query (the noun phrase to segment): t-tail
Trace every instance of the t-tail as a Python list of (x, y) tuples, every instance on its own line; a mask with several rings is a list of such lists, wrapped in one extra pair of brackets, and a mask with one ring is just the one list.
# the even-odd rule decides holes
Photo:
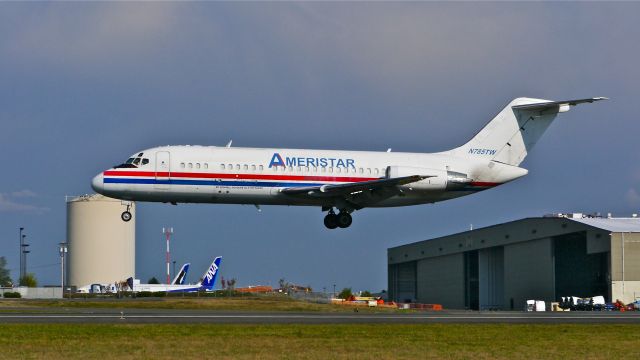
[(202, 290), (206, 290), (210, 291), (213, 290), (217, 276), (219, 270), (222, 257), (218, 256), (220, 257), (216, 257), (211, 265), (203, 276), (202, 283), (201, 281), (200, 288)]
[(190, 265), (190, 263), (185, 263), (175, 277), (171, 283), (173, 285), (183, 285), (185, 281), (187, 273), (188, 273)]
[(584, 103), (592, 103), (596, 101), (608, 99), (603, 97), (561, 101), (554, 101), (531, 98), (517, 98), (512, 101), (475, 136), (467, 143), (448, 152), (457, 156), (472, 157), (480, 157), (507, 165), (518, 166), (525, 158), (542, 135), (559, 113), (569, 111), (572, 106)]

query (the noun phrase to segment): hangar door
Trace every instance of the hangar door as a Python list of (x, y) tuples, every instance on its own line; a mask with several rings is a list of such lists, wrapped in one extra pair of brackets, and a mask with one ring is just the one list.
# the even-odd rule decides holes
[(502, 246), (483, 249), (478, 251), (478, 266), (479, 288), (479, 306), (480, 310), (496, 310), (503, 309), (504, 295), (504, 248)]
[(416, 302), (416, 288), (417, 284), (416, 279), (416, 261), (390, 265), (389, 278), (391, 296), (395, 301), (402, 302)]

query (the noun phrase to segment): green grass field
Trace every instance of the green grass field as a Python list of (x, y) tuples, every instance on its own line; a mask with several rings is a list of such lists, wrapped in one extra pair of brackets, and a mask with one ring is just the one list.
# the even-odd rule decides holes
[[(74, 308), (151, 309), (207, 310), (232, 311), (280, 311), (303, 312), (352, 312), (354, 307), (337, 305), (313, 303), (295, 300), (285, 297), (266, 296), (262, 297), (218, 298), (181, 298), (177, 297), (173, 298), (119, 299), (81, 299), (47, 300), (3, 299), (0, 303), (0, 313), (9, 309), (24, 308), (45, 307), (49, 309)], [(359, 311), (380, 312), (397, 312), (397, 309), (360, 307)]]
[(390, 359), (425, 359), (458, 358), (491, 359), (640, 359), (640, 327), (631, 325), (453, 325), (445, 324), (419, 325), (151, 325), (3, 324), (0, 328), (0, 358), (92, 359), (119, 358), (214, 358), (218, 359), (241, 358), (304, 358), (308, 359), (361, 358)]
[[(630, 325), (454, 324), (394, 325), (390, 324), (290, 325), (284, 324), (262, 325), (200, 324), (183, 325), (163, 324), (0, 324), (0, 359), (60, 359), (147, 358), (160, 359), (177, 357), (229, 359), (244, 358), (259, 359), (302, 358), (308, 359), (363, 358), (390, 359), (563, 359), (640, 359), (640, 326)], [(188, 309), (226, 311), (281, 311), (332, 312), (353, 311), (352, 307), (296, 301), (285, 297), (243, 297), (239, 298), (172, 298), (138, 299), (0, 300), (0, 312), (71, 312), (95, 309)], [(360, 311), (406, 312), (401, 310), (360, 308)]]

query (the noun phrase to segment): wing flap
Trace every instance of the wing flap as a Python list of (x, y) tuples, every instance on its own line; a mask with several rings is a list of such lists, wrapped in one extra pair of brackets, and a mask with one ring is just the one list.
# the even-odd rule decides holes
[(386, 178), (375, 180), (360, 182), (354, 182), (332, 185), (328, 184), (306, 187), (285, 188), (280, 190), (281, 193), (289, 195), (308, 195), (318, 197), (329, 197), (347, 195), (367, 190), (372, 190), (397, 186), (404, 185), (423, 180), (435, 176), (414, 175), (410, 176), (393, 178)]

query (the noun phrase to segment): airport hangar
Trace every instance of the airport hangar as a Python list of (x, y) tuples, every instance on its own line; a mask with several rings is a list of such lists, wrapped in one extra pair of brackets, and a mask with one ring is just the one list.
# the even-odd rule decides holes
[(623, 300), (627, 304), (640, 298), (640, 218), (606, 218), (573, 214), (558, 214), (537, 218), (528, 218), (409, 244), (388, 249), (388, 279), (389, 299), (399, 302), (436, 303), (452, 309), (495, 310), (521, 310), (527, 300), (559, 301), (562, 296), (589, 297), (603, 295), (607, 301)]

